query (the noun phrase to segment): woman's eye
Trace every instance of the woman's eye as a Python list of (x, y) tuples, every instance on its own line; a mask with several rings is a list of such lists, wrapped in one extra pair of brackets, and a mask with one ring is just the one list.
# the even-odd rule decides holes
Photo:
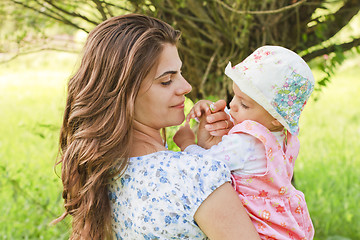
[(171, 84), (172, 80), (170, 78), (170, 80), (163, 82), (160, 83), (164, 86), (167, 86)]

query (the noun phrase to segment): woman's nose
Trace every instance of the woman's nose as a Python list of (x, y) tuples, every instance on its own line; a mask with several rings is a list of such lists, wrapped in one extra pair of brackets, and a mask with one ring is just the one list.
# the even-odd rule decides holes
[(185, 78), (181, 77), (181, 86), (177, 89), (177, 93), (180, 95), (184, 95), (190, 92), (191, 92), (192, 88), (192, 87), (187, 81)]

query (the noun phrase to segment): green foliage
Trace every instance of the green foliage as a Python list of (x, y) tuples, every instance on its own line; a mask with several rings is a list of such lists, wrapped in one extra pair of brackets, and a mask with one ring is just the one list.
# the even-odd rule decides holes
[[(344, 0), (338, 1), (329, 0), (311, 1), (281, 1), (271, 0), (263, 1), (229, 0), (225, 1), (215, 0), (149, 0), (123, 1), (111, 0), (103, 1), (67, 0), (59, 1), (37, 0), (2, 0), (0, 4), (0, 14), (4, 15), (0, 20), (0, 51), (7, 53), (0, 56), (0, 61), (12, 59), (18, 55), (25, 54), (36, 50), (47, 49), (79, 51), (79, 45), (75, 44), (76, 40), (74, 36), (78, 30), (88, 33), (99, 23), (113, 16), (134, 12), (141, 13), (160, 18), (182, 31), (182, 38), (180, 46), (180, 54), (183, 60), (183, 70), (185, 76), (193, 86), (193, 90), (189, 97), (193, 100), (210, 96), (214, 96), (226, 99), (231, 91), (231, 81), (224, 76), (224, 68), (230, 60), (235, 64), (241, 61), (256, 48), (263, 45), (280, 45), (298, 52), (305, 52), (304, 59), (307, 61), (326, 54), (332, 57), (331, 53), (335, 51), (336, 56), (333, 61), (324, 65), (324, 73), (329, 75), (334, 69), (334, 63), (338, 63), (339, 51), (333, 47), (340, 46), (342, 51), (346, 51), (360, 44), (360, 39), (358, 34), (349, 33), (347, 37), (353, 37), (348, 41), (344, 41), (341, 37), (327, 44), (328, 40), (344, 30), (358, 13), (360, 8), (360, 2)], [(62, 33), (69, 35), (65, 43), (53, 39)], [(319, 86), (323, 86), (331, 78), (327, 77)]]
[(319, 65), (319, 69), (323, 71), (326, 75), (325, 77), (318, 81), (318, 89), (316, 90), (320, 90), (320, 87), (326, 86), (326, 85), (334, 74), (335, 69), (345, 60), (344, 53), (343, 53), (340, 48), (340, 51), (338, 50), (334, 52), (334, 53), (330, 55), (332, 56), (326, 55), (323, 56), (324, 59), (323, 64)]
[[(231, 81), (224, 76), (224, 68), (230, 60), (235, 64), (241, 61), (256, 48), (263, 45), (280, 45), (298, 52), (306, 52), (305, 59), (308, 61), (314, 58), (334, 51), (332, 47), (339, 46), (343, 51), (347, 51), (350, 47), (360, 45), (356, 40), (352, 44), (344, 45), (344, 40), (338, 39), (330, 44), (323, 44), (330, 38), (340, 32), (350, 19), (357, 14), (360, 8), (360, 3), (353, 1), (319, 1), (308, 4), (303, 1), (293, 1), (291, 5), (285, 1), (246, 1), (236, 0), (222, 1), (171, 0), (167, 1), (138, 1), (139, 11), (146, 14), (161, 18), (182, 31), (183, 37), (180, 49), (184, 64), (184, 76), (189, 80), (193, 87), (193, 92), (189, 95), (192, 100), (209, 96), (215, 96), (226, 99), (231, 91)], [(151, 2), (157, 11), (150, 11), (146, 2)], [(334, 66), (328, 64), (325, 69), (327, 73), (334, 70)], [(338, 62), (339, 51), (335, 51), (337, 56), (332, 63)], [(320, 89), (329, 78), (327, 78), (318, 85)], [(357, 37), (350, 32), (350, 36)]]
[[(1, 13), (2, 16), (0, 22), (0, 50), (3, 52), (9, 52), (16, 51), (20, 48), (32, 42), (39, 41), (47, 38), (47, 32), (51, 29), (56, 29), (60, 32), (72, 33), (69, 31), (64, 31), (70, 29), (66, 27), (59, 28), (55, 21), (44, 16), (40, 14), (37, 14), (30, 10), (20, 8), (13, 5), (3, 5)], [(11, 43), (16, 43), (17, 45)]]
[(328, 85), (333, 77), (336, 73), (337, 69), (339, 69), (346, 59), (350, 57), (351, 58), (358, 55), (360, 51), (360, 47), (356, 47), (350, 51), (344, 52), (341, 47), (337, 47), (335, 51), (329, 55), (325, 54), (322, 58), (318, 58), (311, 62), (311, 66), (316, 70), (320, 70), (322, 72), (316, 76), (317, 83), (314, 94), (314, 99), (317, 100), (321, 94), (322, 89)]

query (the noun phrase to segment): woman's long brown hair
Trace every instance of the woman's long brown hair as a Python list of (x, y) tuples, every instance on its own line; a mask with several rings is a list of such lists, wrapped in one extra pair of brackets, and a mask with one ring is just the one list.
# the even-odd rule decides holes
[(164, 43), (177, 44), (180, 33), (167, 24), (157, 19), (138, 14), (130, 14), (109, 19), (97, 26), (89, 35), (84, 47), (83, 56), (79, 69), (69, 81), (68, 86), (67, 100), (60, 137), (60, 160), (62, 173), (63, 193), (65, 213), (53, 222), (62, 221), (69, 213), (72, 217), (72, 231), (70, 239), (111, 239), (112, 234), (110, 202), (108, 196), (107, 184), (112, 177), (122, 173), (127, 166), (132, 139), (134, 108), (134, 103), (141, 84), (144, 79), (157, 62)]

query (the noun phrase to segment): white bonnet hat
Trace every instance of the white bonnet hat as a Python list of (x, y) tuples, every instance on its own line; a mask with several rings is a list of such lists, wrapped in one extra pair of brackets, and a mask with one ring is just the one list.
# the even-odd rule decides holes
[(225, 70), (225, 74), (232, 79), (243, 92), (259, 104), (275, 118), (292, 134), (297, 135), (299, 131), (299, 119), (301, 112), (313, 90), (314, 86), (314, 77), (309, 67), (301, 57), (292, 51), (279, 46), (264, 46), (257, 49), (243, 61), (232, 68), (230, 61)]

